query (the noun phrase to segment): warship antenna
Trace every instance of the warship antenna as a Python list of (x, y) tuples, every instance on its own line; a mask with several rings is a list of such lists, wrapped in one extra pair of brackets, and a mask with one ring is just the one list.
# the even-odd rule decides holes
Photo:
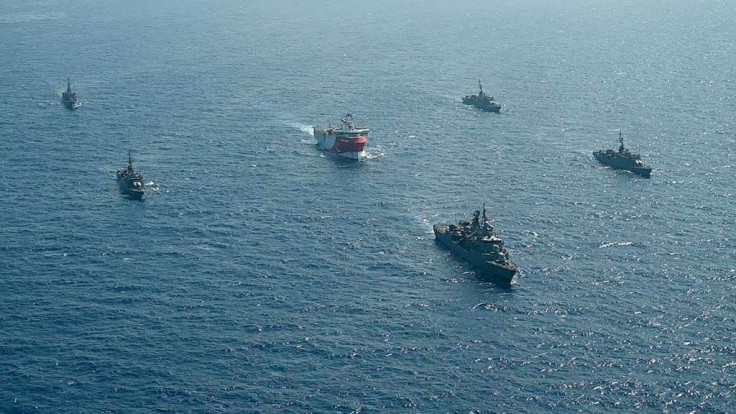
[(483, 93), (482, 84), (480, 78), (479, 80), (479, 87), (480, 91), (479, 95), (482, 95)]

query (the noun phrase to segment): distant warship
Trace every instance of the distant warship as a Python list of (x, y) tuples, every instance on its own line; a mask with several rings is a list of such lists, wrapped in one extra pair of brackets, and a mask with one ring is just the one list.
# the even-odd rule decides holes
[(509, 258), (508, 253), (504, 247), (503, 240), (493, 234), (493, 228), (486, 214), (485, 204), (481, 215), (479, 210), (474, 211), (472, 222), (460, 221), (456, 224), (435, 224), (433, 228), (437, 242), (447, 247), (456, 255), (471, 263), (479, 272), (483, 276), (491, 277), (495, 281), (511, 284), (517, 271), (517, 267)]
[(117, 171), (117, 178), (121, 191), (134, 199), (139, 200), (143, 198), (145, 191), (145, 186), (142, 175), (138, 172), (134, 171), (132, 164), (132, 158), (129, 150), (129, 163), (127, 168)]
[(652, 170), (651, 168), (643, 164), (640, 158), (640, 155), (631, 152), (624, 147), (622, 132), (619, 130), (619, 147), (618, 152), (610, 149), (606, 150), (601, 150), (592, 152), (596, 159), (602, 163), (617, 169), (621, 169), (629, 171), (647, 178), (649, 178)]
[(71, 110), (75, 109), (81, 106), (81, 104), (78, 100), (75, 92), (72, 92), (69, 77), (68, 82), (67, 90), (62, 93), (62, 104), (67, 108)]
[(478, 95), (466, 96), (462, 98), (463, 103), (468, 105), (472, 105), (480, 109), (491, 112), (500, 113), (501, 105), (497, 104), (492, 95), (490, 97), (483, 92), (482, 85), (481, 81), (479, 79), (479, 87), (480, 89)]

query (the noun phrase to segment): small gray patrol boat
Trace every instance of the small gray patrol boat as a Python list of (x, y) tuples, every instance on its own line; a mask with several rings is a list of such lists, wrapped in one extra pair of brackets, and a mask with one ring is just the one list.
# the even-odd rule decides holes
[(652, 168), (648, 167), (642, 162), (639, 154), (633, 153), (624, 147), (622, 132), (619, 129), (619, 149), (616, 151), (610, 149), (606, 150), (601, 150), (593, 152), (594, 157), (600, 162), (616, 169), (623, 169), (642, 176), (646, 178), (650, 178)]
[(81, 106), (81, 102), (78, 101), (76, 93), (72, 91), (70, 83), (70, 79), (68, 78), (67, 90), (63, 92), (61, 100), (63, 105), (69, 110), (73, 110)]
[(138, 200), (142, 200), (145, 193), (145, 186), (142, 175), (133, 169), (131, 153), (129, 150), (129, 163), (127, 168), (117, 171), (117, 178), (121, 191), (132, 198)]
[(482, 85), (481, 81), (479, 79), (479, 91), (478, 95), (472, 95), (463, 97), (462, 100), (464, 104), (471, 105), (476, 107), (482, 110), (491, 112), (500, 113), (501, 105), (495, 102), (493, 96), (489, 96), (483, 92)]
[(464, 259), (473, 265), (481, 276), (488, 277), (493, 281), (505, 284), (511, 284), (518, 269), (516, 265), (510, 261), (508, 253), (501, 238), (494, 235), (492, 226), (486, 214), (486, 209), (484, 204), (482, 214), (477, 209), (473, 214), (472, 222), (460, 221), (456, 224), (437, 224), (433, 226), (436, 242), (450, 249), (452, 253)]

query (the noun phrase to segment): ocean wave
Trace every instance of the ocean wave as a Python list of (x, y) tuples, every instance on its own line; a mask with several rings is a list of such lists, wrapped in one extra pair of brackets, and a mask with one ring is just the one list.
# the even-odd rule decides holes
[(8, 24), (29, 22), (34, 21), (55, 20), (65, 18), (67, 13), (61, 12), (22, 12), (20, 13), (14, 13), (10, 14), (0, 15), (0, 23), (8, 23)]
[(604, 248), (618, 246), (629, 246), (633, 244), (633, 242), (610, 242), (608, 243), (604, 243), (599, 246), (599, 248)]

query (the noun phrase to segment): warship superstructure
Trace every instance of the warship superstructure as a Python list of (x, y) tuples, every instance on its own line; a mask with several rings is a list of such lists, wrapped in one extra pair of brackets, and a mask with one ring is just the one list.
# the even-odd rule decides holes
[(353, 122), (353, 116), (349, 112), (345, 117), (341, 119), (341, 126), (337, 127), (313, 127), (314, 136), (319, 146), (323, 149), (337, 155), (348, 158), (359, 160), (364, 159), (366, 155), (364, 149), (367, 142), (368, 128), (356, 127)]
[(138, 172), (134, 170), (132, 163), (132, 158), (129, 150), (129, 163), (127, 168), (117, 171), (117, 178), (121, 191), (132, 198), (137, 200), (141, 200), (145, 193), (145, 186), (142, 175)]
[(618, 151), (609, 149), (607, 150), (601, 150), (593, 152), (595, 158), (602, 163), (617, 169), (627, 170), (634, 173), (642, 176), (646, 178), (650, 178), (652, 169), (642, 162), (639, 154), (633, 153), (624, 147), (622, 132), (619, 129), (619, 146)]
[(81, 106), (81, 102), (79, 102), (76, 93), (72, 91), (70, 83), (70, 79), (68, 77), (68, 83), (66, 91), (62, 92), (62, 96), (61, 100), (63, 105), (67, 108), (71, 110), (75, 109)]
[(486, 214), (485, 204), (482, 212), (477, 210), (473, 213), (473, 217), (471, 222), (462, 220), (455, 224), (434, 224), (433, 229), (437, 242), (450, 249), (452, 253), (464, 259), (473, 265), (481, 276), (490, 277), (493, 281), (507, 284), (511, 284), (517, 271), (517, 267), (510, 259), (507, 251), (504, 246), (503, 240), (493, 233), (493, 228)]
[(474, 95), (466, 96), (462, 98), (463, 103), (468, 105), (472, 105), (480, 109), (491, 112), (500, 113), (501, 105), (495, 102), (493, 96), (489, 96), (483, 92), (482, 84), (479, 79), (479, 91), (478, 95)]

